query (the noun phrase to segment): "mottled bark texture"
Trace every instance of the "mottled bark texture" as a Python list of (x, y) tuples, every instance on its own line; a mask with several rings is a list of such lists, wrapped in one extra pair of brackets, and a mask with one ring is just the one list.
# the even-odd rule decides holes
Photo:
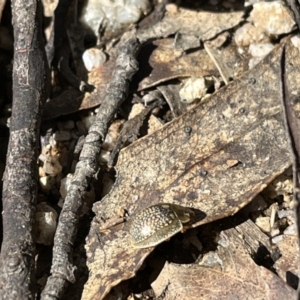
[(109, 125), (113, 119), (119, 106), (126, 98), (130, 81), (132, 77), (138, 69), (138, 64), (135, 58), (140, 48), (140, 43), (136, 37), (132, 37), (127, 39), (120, 45), (115, 69), (105, 97), (102, 104), (99, 109), (96, 120), (90, 129), (85, 141), (76, 170), (63, 206), (54, 240), (53, 256), (51, 272), (52, 275), (49, 277), (45, 288), (42, 294), (42, 299), (61, 299), (68, 282), (75, 283), (74, 268), (72, 256), (73, 244), (76, 237), (80, 211), (83, 203), (82, 198), (83, 194), (87, 189), (92, 178), (98, 170), (98, 166), (97, 159)]
[(37, 191), (37, 170), (38, 138), (42, 108), (48, 93), (48, 68), (44, 48), (41, 27), (42, 12), (40, 2), (35, 0), (14, 0), (12, 4), (14, 35), (13, 91), (13, 104), (10, 131), (10, 138), (7, 156), (7, 162), (4, 176), (3, 191), (3, 240), (0, 267), (0, 299), (34, 299), (35, 275), (34, 271), (35, 243), (33, 229)]

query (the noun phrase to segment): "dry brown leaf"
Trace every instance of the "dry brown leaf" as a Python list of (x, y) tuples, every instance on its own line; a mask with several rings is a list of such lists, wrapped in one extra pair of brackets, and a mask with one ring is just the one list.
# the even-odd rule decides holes
[[(159, 48), (154, 50), (149, 59), (149, 55), (140, 55), (140, 60), (145, 60), (141, 64), (141, 73), (135, 78), (145, 78), (139, 85), (139, 90), (152, 86), (167, 80), (184, 76), (195, 76), (218, 75), (218, 71), (204, 50), (198, 51), (185, 55), (180, 51), (176, 51), (173, 43), (173, 39), (155, 41), (154, 46)], [(142, 31), (138, 34), (142, 42), (154, 36), (167, 36), (176, 32), (185, 35), (193, 35), (205, 40), (212, 38), (219, 33), (235, 26), (242, 21), (244, 12), (240, 11), (228, 13), (212, 12), (198, 12), (184, 9), (180, 9), (178, 14), (174, 15), (168, 13), (162, 21), (151, 27), (151, 31)], [(76, 90), (72, 89), (53, 99), (45, 104), (44, 115), (44, 119), (49, 119), (68, 114), (84, 109), (91, 108), (101, 104), (101, 100), (105, 95), (106, 87), (110, 80), (114, 65), (116, 60), (112, 59), (88, 74), (88, 83), (96, 88), (93, 92), (83, 94)], [(142, 53), (148, 52), (152, 46), (146, 46)], [(153, 72), (149, 71), (149, 64), (154, 68)], [(150, 33), (151, 37), (145, 36)]]
[[(114, 285), (133, 276), (152, 249), (135, 250), (130, 247), (128, 240), (128, 222), (108, 229), (104, 234), (99, 234), (99, 222), (113, 218), (119, 207), (125, 207), (130, 215), (152, 204), (160, 202), (168, 202), (194, 208), (199, 217), (193, 223), (193, 227), (233, 214), (245, 205), (279, 174), (290, 165), (291, 160), (286, 141), (280, 106), (279, 75), (281, 47), (278, 47), (275, 51), (256, 67), (222, 89), (207, 101), (165, 126), (159, 131), (134, 143), (120, 152), (119, 160), (117, 165), (118, 177), (112, 192), (94, 207), (95, 216), (87, 243), (88, 266), (91, 272), (83, 294), (83, 299), (102, 299)], [(300, 79), (297, 75), (300, 67), (298, 50), (288, 43), (287, 48), (287, 67), (289, 94), (298, 95), (300, 87)], [(239, 160), (239, 164), (230, 168), (227, 164), (227, 160)]]
[(166, 263), (158, 278), (153, 282), (152, 286), (157, 297), (163, 295), (162, 299), (204, 299), (294, 299), (297, 293), (276, 275), (263, 267), (256, 265), (249, 255), (245, 247), (244, 242), (240, 237), (240, 233), (235, 229), (230, 229), (221, 233), (217, 254), (219, 257), (219, 264), (213, 267), (202, 266), (197, 264), (187, 265), (179, 265)]
[(244, 11), (227, 12), (223, 13), (219, 11), (215, 12), (209, 11), (197, 11), (180, 8), (177, 13), (167, 13), (161, 22), (159, 22), (152, 26), (148, 29), (138, 32), (138, 36), (141, 41), (144, 41), (155, 38), (164, 37), (177, 33), (196, 36), (204, 41), (213, 38), (219, 33), (238, 25), (243, 19)]
[[(138, 89), (141, 90), (175, 78), (192, 76), (199, 77), (212, 75), (219, 76), (218, 70), (214, 63), (204, 49), (198, 50), (192, 53), (184, 54), (174, 48), (173, 39), (166, 39), (156, 41), (149, 45), (143, 47), (139, 56), (140, 69), (134, 78), (138, 80)], [(95, 87), (91, 93), (83, 93), (72, 88), (66, 91), (62, 94), (46, 103), (43, 118), (49, 119), (75, 112), (79, 110), (86, 109), (99, 105), (105, 95), (107, 86), (110, 80), (115, 63), (115, 59), (111, 59), (100, 67), (95, 69), (89, 73), (88, 83)]]
[(167, 84), (169, 85), (159, 86), (156, 88), (161, 92), (168, 104), (171, 110), (174, 117), (178, 117), (187, 111), (187, 103), (183, 103), (180, 98), (179, 92), (180, 90), (180, 85), (178, 84)]
[(45, 120), (58, 117), (58, 116), (70, 114), (80, 110), (91, 108), (96, 106), (100, 104), (106, 93), (107, 86), (110, 81), (111, 77), (115, 64), (115, 58), (103, 64), (101, 67), (92, 70), (88, 75), (88, 81), (89, 85), (94, 86), (94, 90), (90, 93), (89, 92), (83, 93), (78, 90), (71, 88), (55, 98), (52, 99), (46, 103), (43, 116)]
[(199, 77), (214, 75), (218, 77), (219, 73), (217, 68), (204, 49), (200, 49), (192, 53), (186, 54), (181, 51), (176, 50), (174, 46), (174, 39), (169, 38), (169, 39), (156, 40), (151, 44), (147, 45), (141, 49), (141, 52), (139, 56), (140, 69), (135, 76), (139, 81), (138, 90), (142, 90), (156, 85), (169, 80), (181, 77), (188, 77), (192, 76)]

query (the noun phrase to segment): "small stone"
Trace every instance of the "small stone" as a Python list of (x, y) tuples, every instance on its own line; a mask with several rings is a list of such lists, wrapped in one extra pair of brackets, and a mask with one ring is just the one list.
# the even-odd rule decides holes
[(251, 69), (256, 66), (259, 62), (263, 60), (265, 56), (266, 56), (272, 51), (274, 47), (272, 44), (268, 43), (264, 44), (251, 44), (249, 48), (249, 53), (254, 57), (250, 59), (248, 65), (249, 65), (249, 69)]
[(269, 233), (271, 229), (270, 222), (270, 217), (258, 217), (255, 221), (255, 223), (263, 232), (268, 233)]
[(278, 236), (280, 233), (280, 231), (277, 227), (276, 229), (272, 229), (270, 233), (270, 236), (273, 237)]
[(268, 185), (265, 191), (266, 195), (268, 195), (269, 198), (273, 199), (279, 196), (283, 196), (283, 200), (286, 202), (290, 203), (292, 197), (293, 191), (293, 183), (291, 175), (286, 174), (282, 174), (276, 178), (272, 183)]
[(180, 96), (182, 102), (187, 103), (189, 104), (194, 102), (195, 100), (200, 99), (205, 96), (207, 90), (210, 86), (214, 84), (213, 80), (208, 80), (203, 77), (199, 78), (191, 77), (188, 79), (183, 81), (183, 86), (179, 92)]
[(60, 191), (60, 195), (64, 200), (67, 195), (68, 190), (71, 184), (71, 182), (73, 178), (73, 174), (71, 174), (69, 173), (66, 177), (61, 180)]
[(49, 143), (48, 147), (51, 147), (49, 149), (52, 147), (56, 147), (58, 143), (57, 142), (54, 138), (54, 135), (51, 135), (49, 139)]
[(255, 26), (250, 23), (247, 23), (237, 29), (234, 36), (235, 42), (239, 47), (246, 47), (250, 45), (251, 44), (265, 42), (269, 42), (269, 38), (265, 32), (260, 28)]
[(165, 6), (165, 10), (170, 14), (174, 15), (178, 13), (179, 10), (177, 5), (173, 3), (170, 3)]
[(57, 219), (58, 215), (54, 208), (50, 207), (47, 203), (43, 202), (42, 202), (37, 205), (36, 220), (36, 224), (37, 242), (41, 244), (47, 245), (51, 245), (53, 241), (53, 239), (57, 224)]
[(251, 44), (249, 47), (249, 51), (248, 51), (251, 55), (253, 57), (264, 57), (270, 53), (274, 48), (274, 47), (275, 46), (270, 43), (260, 43), (258, 44)]
[(213, 267), (218, 266), (222, 269), (223, 269), (223, 262), (222, 260), (216, 252), (212, 251), (205, 253), (202, 258), (198, 263), (200, 266), (209, 267), (209, 268)]
[(53, 136), (56, 141), (67, 141), (71, 139), (71, 136), (70, 132), (66, 131), (56, 131)]
[(41, 189), (45, 192), (48, 193), (55, 184), (56, 182), (55, 177), (51, 176), (43, 176), (45, 177), (40, 177), (39, 181)]
[(279, 235), (274, 237), (273, 237), (271, 241), (272, 241), (273, 244), (276, 244), (282, 241), (284, 236), (283, 235)]
[(109, 162), (107, 161), (109, 161), (111, 152), (109, 151), (104, 150), (102, 149), (99, 156), (98, 161), (99, 159), (100, 164), (104, 164)]
[(153, 115), (151, 115), (148, 122), (148, 134), (150, 134), (162, 128), (164, 124), (163, 123), (160, 119)]
[(294, 212), (291, 210), (281, 210), (277, 212), (278, 216), (279, 220), (280, 219), (290, 216), (294, 215)]
[(296, 233), (296, 225), (295, 223), (289, 226), (284, 230), (284, 234), (287, 235), (295, 235)]
[(140, 114), (145, 108), (145, 106), (144, 105), (140, 103), (137, 103), (133, 105), (129, 115), (128, 117), (128, 121), (129, 120)]
[(274, 34), (277, 35), (290, 33), (293, 29), (295, 25), (292, 12), (289, 9), (282, 1), (273, 1), (271, 2), (263, 2), (255, 3), (251, 12), (250, 17), (252, 21), (256, 27), (260, 27), (270, 34)]
[[(42, 152), (39, 156), (39, 159), (43, 164), (42, 168), (44, 173), (50, 175), (55, 176), (59, 174), (62, 170), (61, 160), (65, 157), (66, 152), (65, 148), (60, 149), (55, 146), (52, 146), (48, 145), (44, 147), (43, 146)], [(42, 172), (39, 173), (42, 175)]]
[(104, 19), (107, 19), (109, 22), (106, 29), (110, 29), (112, 31), (117, 31), (120, 27), (131, 24), (137, 22), (142, 15), (146, 15), (150, 11), (151, 7), (149, 0), (129, 1), (118, 1), (96, 0), (83, 1), (84, 3), (80, 19), (80, 22), (86, 27), (90, 28), (94, 33), (97, 37), (99, 28)]
[(91, 71), (92, 69), (100, 67), (106, 60), (106, 55), (103, 51), (103, 50), (96, 48), (89, 48), (91, 49), (87, 49), (83, 54), (82, 58), (85, 66), (88, 71)]
[(300, 39), (299, 35), (296, 35), (291, 38), (291, 43), (292, 43), (294, 47), (298, 48), (300, 51)]
[(47, 175), (44, 170), (43, 167), (40, 166), (38, 170), (39, 172), (39, 177), (43, 177), (47, 176)]
[(297, 203), (297, 201), (293, 199), (293, 200), (289, 202), (289, 209), (294, 209), (296, 207)]

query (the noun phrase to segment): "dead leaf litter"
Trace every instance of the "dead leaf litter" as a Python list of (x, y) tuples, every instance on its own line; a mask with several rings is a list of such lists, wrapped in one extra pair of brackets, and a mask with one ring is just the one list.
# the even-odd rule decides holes
[[(299, 117), (300, 71), (300, 44), (299, 31), (291, 9), (284, 1), (198, 1), (180, 1), (176, 4), (165, 1), (114, 1), (88, 0), (69, 7), (66, 29), (67, 39), (61, 41), (60, 47), (68, 50), (68, 61), (65, 67), (57, 47), (51, 66), (52, 93), (44, 108), (40, 138), (40, 151), (37, 162), (39, 188), (35, 220), (37, 294), (43, 299), (49, 299), (42, 292), (50, 275), (67, 269), (59, 286), (69, 285), (61, 299), (288, 299), (296, 298), (299, 279), (299, 250), (294, 209), (296, 204), (293, 195), (292, 160), (282, 115), (280, 81), (280, 60), (284, 46), (286, 55), (286, 79), (289, 95), (295, 112)], [(1, 141), (6, 150), (11, 114), (11, 83), (12, 33), (4, 15), (10, 13), (7, 7), (2, 16), (0, 50), (2, 54), (4, 86), (0, 102), (1, 108), (0, 125), (4, 132)], [(70, 214), (80, 225), (71, 242), (68, 232), (63, 235), (70, 246), (71, 264), (56, 271), (58, 262), (51, 264), (53, 241), (67, 197), (71, 197), (76, 182), (82, 205), (67, 203)], [(98, 117), (116, 70), (121, 72), (118, 97), (123, 101), (113, 113), (107, 108), (107, 112), (113, 116), (104, 134), (93, 135), (93, 130), (104, 122)], [(44, 32), (49, 48), (54, 28), (54, 12), (59, 2), (43, 0), (44, 14), (50, 21)], [(101, 147), (84, 167), (84, 190), (77, 181), (78, 165), (84, 163), (85, 147), (99, 141)], [(137, 57), (138, 67), (125, 45), (129, 36), (141, 46)], [(0, 170), (2, 176), (5, 166), (5, 151), (1, 151)], [(55, 245), (53, 257), (61, 250)]]

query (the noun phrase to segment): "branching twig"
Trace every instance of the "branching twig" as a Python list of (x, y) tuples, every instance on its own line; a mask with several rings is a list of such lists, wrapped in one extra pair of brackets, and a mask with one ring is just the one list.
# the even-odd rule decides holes
[(34, 287), (35, 275), (34, 271), (35, 243), (33, 236), (33, 227), (35, 215), (35, 208), (37, 193), (37, 162), (40, 121), (42, 113), (42, 108), (48, 94), (49, 75), (42, 34), (41, 21), (42, 13), (40, 1), (32, 0), (14, 0), (12, 6), (14, 37), (13, 89), (13, 104), (10, 131), (10, 137), (3, 188), (3, 240), (1, 256), (0, 289), (0, 299), (34, 299)]
[(73, 179), (69, 188), (67, 196), (60, 216), (58, 225), (54, 240), (53, 256), (51, 272), (52, 274), (48, 279), (46, 286), (42, 294), (42, 299), (60, 299), (68, 283), (75, 281), (74, 272), (75, 268), (72, 261), (72, 254), (73, 244), (76, 236), (80, 210), (82, 206), (82, 195), (89, 185), (91, 178), (95, 175), (98, 170), (97, 158), (100, 152), (101, 145), (103, 142), (109, 126), (119, 106), (126, 97), (128, 91), (129, 83), (132, 77), (138, 69), (138, 64), (135, 58), (140, 48), (140, 43), (136, 37), (131, 37), (120, 46), (116, 63), (116, 68), (113, 74), (111, 83), (108, 88), (107, 93), (100, 108), (95, 122), (91, 127), (85, 141)]

